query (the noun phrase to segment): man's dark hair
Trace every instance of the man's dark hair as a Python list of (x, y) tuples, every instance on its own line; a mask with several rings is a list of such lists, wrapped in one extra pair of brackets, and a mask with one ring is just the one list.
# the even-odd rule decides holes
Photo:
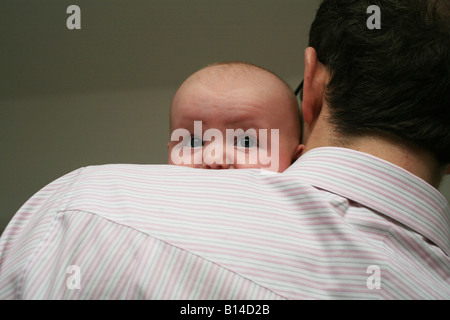
[[(378, 133), (403, 139), (431, 152), (441, 164), (450, 163), (450, 0), (323, 0), (310, 31), (309, 45), (316, 49), (319, 61), (326, 66), (332, 76), (327, 89), (326, 96), (330, 109), (332, 122), (339, 132), (352, 136), (367, 133)], [(370, 5), (378, 5), (381, 13), (381, 29), (368, 29), (367, 21), (371, 15), (367, 10)]]

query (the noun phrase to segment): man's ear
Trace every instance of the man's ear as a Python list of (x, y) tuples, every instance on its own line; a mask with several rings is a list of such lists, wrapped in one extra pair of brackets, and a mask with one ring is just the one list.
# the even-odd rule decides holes
[(303, 90), (303, 96), (302, 107), (304, 122), (310, 126), (317, 120), (322, 108), (322, 104), (326, 86), (328, 82), (329, 76), (328, 72), (323, 64), (318, 61), (316, 50), (309, 46), (305, 51), (305, 68)]

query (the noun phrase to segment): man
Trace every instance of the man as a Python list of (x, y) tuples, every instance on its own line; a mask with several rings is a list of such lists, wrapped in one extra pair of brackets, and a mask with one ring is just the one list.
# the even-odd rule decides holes
[(363, 28), (363, 22), (369, 16), (363, 14), (369, 2), (361, 1), (325, 1), (318, 13), (319, 18), (314, 21), (310, 34), (310, 47), (306, 51), (303, 101), (304, 117), (312, 136), (307, 150), (326, 145), (347, 147), (369, 153), (398, 165), (420, 177), (434, 186), (438, 187), (450, 158), (450, 110), (449, 55), (450, 1), (414, 1), (406, 5), (395, 1), (380, 1), (382, 24), (380, 29)]
[(20, 209), (2, 236), (0, 244), (0, 298), (7, 299), (302, 299), (448, 299), (450, 295), (450, 211), (448, 203), (436, 189), (449, 163), (450, 124), (449, 1), (376, 1), (382, 12), (381, 29), (367, 29), (369, 0), (324, 0), (311, 27), (310, 46), (306, 51), (302, 109), (305, 123), (306, 153), (283, 173), (264, 174), (258, 170), (207, 170), (170, 166), (108, 165), (79, 169), (55, 181), (39, 192)]

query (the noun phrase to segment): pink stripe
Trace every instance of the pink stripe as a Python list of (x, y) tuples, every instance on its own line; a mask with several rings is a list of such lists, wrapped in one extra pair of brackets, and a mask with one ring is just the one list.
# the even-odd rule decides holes
[(215, 264), (213, 264), (213, 265), (210, 269), (208, 274), (206, 278), (206, 282), (204, 286), (204, 290), (202, 290), (202, 295), (198, 298), (201, 299), (208, 299), (206, 298), (210, 297), (210, 293), (213, 285), (214, 285), (214, 280), (215, 280), (220, 267), (219, 267)]
[[(419, 211), (408, 202), (395, 197), (387, 193), (381, 188), (377, 186), (361, 185), (365, 188), (369, 190), (375, 194), (379, 194), (398, 204), (405, 207), (409, 210), (416, 212), (419, 216), (424, 217)], [(398, 218), (400, 215), (404, 222), (406, 222), (420, 232), (428, 233), (428, 229), (417, 223), (406, 215), (402, 215), (400, 211), (397, 210), (395, 213)], [(391, 208), (385, 206), (379, 202), (373, 202), (370, 198), (364, 198), (365, 203), (377, 209), (382, 212), (391, 212)], [(327, 188), (338, 190), (337, 193), (354, 193), (354, 191), (346, 189), (341, 185), (336, 185), (332, 183), (328, 179), (327, 183)], [(438, 220), (434, 219), (432, 215), (426, 217), (431, 220), (436, 227), (445, 235), (445, 230), (442, 229), (442, 225)], [(341, 176), (337, 175), (327, 172), (327, 174), (342, 180), (349, 182), (354, 182), (354, 180), (348, 179)], [(315, 170), (315, 168), (308, 168), (309, 172), (323, 173), (319, 170)], [(361, 193), (356, 195), (360, 197)]]
[[(77, 195), (71, 200), (73, 202), (80, 198), (87, 203), (92, 199), (114, 199), (116, 202), (121, 200), (132, 203), (136, 201), (143, 204), (152, 205), (159, 195), (164, 196), (170, 196), (173, 191), (173, 187), (166, 190), (162, 189), (160, 185), (158, 189), (150, 189), (146, 190), (140, 187), (138, 193), (135, 186), (122, 185), (114, 191), (108, 190), (103, 190), (107, 187), (103, 184), (98, 184), (90, 183), (79, 187), (73, 191)], [(228, 184), (221, 184), (221, 188), (206, 188), (203, 186), (196, 189), (190, 184), (178, 184), (179, 189), (186, 188), (179, 196), (186, 199), (197, 198), (204, 199), (205, 194), (198, 191), (208, 191), (207, 197), (213, 196), (215, 200), (233, 200), (240, 199), (245, 203), (249, 201), (259, 200), (263, 198), (267, 201), (273, 202), (278, 208), (292, 208), (293, 205), (303, 204), (303, 202), (296, 203), (296, 202), (286, 205), (281, 202), (279, 197), (273, 195), (280, 192), (272, 187), (267, 187), (258, 189), (258, 195), (253, 197), (245, 196), (249, 187), (253, 189), (254, 185), (236, 187)], [(297, 196), (304, 201), (304, 194), (299, 186), (292, 186), (292, 188), (283, 190), (283, 194), (290, 192), (288, 196), (293, 198)], [(235, 193), (231, 195), (222, 191), (225, 189), (232, 189)], [(128, 194), (121, 196), (120, 192), (128, 191)]]
[[(165, 226), (150, 225), (152, 226), (152, 232), (158, 231), (159, 234), (169, 230), (170, 231), (179, 233), (183, 232), (186, 236), (190, 235), (196, 238), (209, 238), (210, 240), (223, 241), (223, 239), (228, 239), (224, 244), (230, 244), (245, 241), (247, 247), (249, 245), (269, 246), (275, 249), (283, 249), (297, 251), (299, 248), (298, 244), (292, 241), (294, 240), (301, 244), (304, 240), (316, 242), (319, 237), (322, 242), (333, 242), (339, 240), (346, 244), (354, 243), (361, 238), (357, 233), (351, 234), (331, 233), (313, 234), (299, 233), (301, 230), (300, 228), (298, 233), (294, 231), (279, 229), (260, 229), (268, 231), (264, 234), (262, 231), (260, 234), (254, 235), (250, 234), (251, 229), (247, 230), (243, 227), (241, 231), (246, 231), (248, 234), (235, 234), (231, 231), (225, 232), (220, 232), (219, 230), (207, 229), (207, 224), (204, 230), (196, 229), (194, 225), (190, 227), (184, 226), (174, 227), (170, 230)], [(276, 234), (282, 236), (289, 236), (294, 239), (270, 239), (269, 235), (273, 235)], [(177, 245), (191, 246), (181, 242)], [(176, 239), (170, 241), (170, 242), (177, 243)], [(204, 247), (204, 242), (199, 245)], [(302, 247), (308, 248), (303, 243)], [(316, 248), (312, 248), (313, 252), (315, 252)], [(188, 239), (185, 237), (182, 241)]]
[(143, 244), (138, 253), (140, 259), (136, 262), (136, 266), (134, 268), (134, 272), (130, 278), (127, 284), (127, 291), (125, 295), (125, 299), (137, 299), (139, 293), (136, 287), (136, 283), (141, 285), (144, 283), (140, 283), (139, 279), (145, 279), (148, 272), (146, 263), (151, 260), (151, 255), (155, 253), (157, 240), (155, 238), (149, 237), (145, 235), (145, 240)]
[[(403, 183), (400, 183), (398, 179), (386, 174), (386, 172), (384, 172), (375, 167), (368, 165), (364, 163), (359, 163), (359, 162), (355, 164), (347, 160), (343, 160), (337, 157), (329, 157), (326, 161), (332, 160), (334, 164), (335, 163), (360, 171), (364, 172), (370, 175), (373, 175), (377, 177), (381, 180), (385, 180), (394, 185), (400, 190), (407, 189), (407, 191), (413, 193), (413, 196), (420, 199), (423, 202), (427, 203), (435, 209), (435, 210), (440, 211), (440, 207), (435, 201), (431, 201), (430, 197), (425, 197), (422, 192), (418, 191), (417, 187), (408, 185)], [(360, 183), (361, 186), (365, 186), (370, 185), (371, 180), (361, 180), (363, 179), (354, 181), (356, 183)], [(410, 175), (409, 171), (404, 173)]]
[[(151, 297), (155, 297), (156, 293), (154, 290), (159, 283), (160, 281), (161, 275), (166, 264), (166, 262), (171, 252), (172, 248), (169, 248), (169, 250), (163, 250), (160, 254), (158, 260), (157, 258), (158, 263), (155, 268), (153, 274), (152, 274), (148, 285), (148, 289), (151, 293)], [(162, 245), (166, 246), (165, 244)]]
[[(426, 261), (428, 265), (442, 277), (442, 282), (448, 281), (448, 276), (445, 271), (436, 261), (432, 260), (428, 253), (414, 242), (410, 240), (404, 235), (402, 230), (398, 230), (397, 236), (410, 246), (406, 252), (413, 252), (420, 256), (423, 260), (421, 261)], [(417, 264), (415, 257), (411, 258), (410, 256), (405, 254), (405, 251), (395, 246), (396, 252), (399, 256), (402, 256), (409, 261), (410, 264), (414, 265), (415, 270), (419, 271), (424, 267)], [(428, 278), (427, 274), (423, 274), (416, 280), (425, 283), (432, 283), (433, 279)], [(434, 295), (432, 291), (428, 289), (427, 285), (423, 285), (421, 288), (436, 299), (439, 299), (439, 297)], [(417, 276), (414, 274), (409, 273), (409, 278), (410, 276), (414, 280)], [(404, 270), (405, 274), (408, 270)]]
[(181, 277), (182, 276), (181, 271), (184, 266), (184, 264), (188, 255), (187, 253), (178, 249), (175, 249), (180, 252), (177, 254), (178, 258), (174, 263), (174, 267), (171, 272), (169, 278), (169, 280), (166, 285), (164, 291), (161, 296), (162, 299), (170, 299), (170, 297), (174, 295), (174, 292), (176, 288), (176, 285), (178, 281)]
[[(55, 229), (58, 227), (55, 220), (52, 222), (56, 224), (50, 226), (52, 229), (52, 233), (48, 234), (48, 238), (44, 239), (42, 245), (35, 251), (25, 267), (24, 276), (23, 274), (22, 282), (20, 286), (20, 290), (23, 290), (27, 276), (34, 277), (36, 278), (30, 283), (28, 280), (28, 286), (26, 291), (28, 296), (33, 297), (31, 296), (37, 295), (37, 288), (44, 287), (46, 286), (42, 283), (47, 280), (46, 277), (49, 274), (54, 274), (50, 273), (50, 269), (54, 266), (50, 263), (45, 266), (42, 272), (37, 277), (35, 271), (33, 274), (34, 268), (40, 267), (43, 265), (35, 264), (34, 262), (39, 259), (42, 252), (49, 248), (49, 243), (53, 242), (55, 236)], [(48, 257), (50, 252), (54, 254), (54, 250), (46, 253), (45, 257)]]
[(181, 300), (185, 300), (188, 299), (191, 294), (192, 296), (192, 290), (195, 284), (195, 281), (197, 278), (203, 261), (199, 259), (195, 259), (191, 268), (192, 271), (189, 273), (190, 275), (189, 279), (191, 284), (188, 287), (186, 284), (186, 289), (182, 296)]
[(222, 283), (221, 287), (220, 294), (218, 297), (219, 300), (222, 300), (227, 299), (231, 288), (231, 284), (233, 279), (234, 278), (232, 273), (228, 271), (227, 270), (225, 279)]

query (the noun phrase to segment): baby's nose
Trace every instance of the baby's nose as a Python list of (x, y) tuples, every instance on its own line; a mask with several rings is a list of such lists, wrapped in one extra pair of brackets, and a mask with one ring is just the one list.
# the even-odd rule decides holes
[(202, 168), (207, 169), (228, 169), (232, 168), (232, 165), (225, 163), (220, 164), (214, 163), (208, 165), (208, 164), (203, 163)]
[[(220, 142), (213, 142), (203, 149), (203, 155), (202, 168), (207, 169), (232, 169), (234, 166), (233, 162), (234, 156), (231, 152), (227, 152), (226, 144), (219, 145)], [(232, 151), (234, 152), (234, 148)]]

